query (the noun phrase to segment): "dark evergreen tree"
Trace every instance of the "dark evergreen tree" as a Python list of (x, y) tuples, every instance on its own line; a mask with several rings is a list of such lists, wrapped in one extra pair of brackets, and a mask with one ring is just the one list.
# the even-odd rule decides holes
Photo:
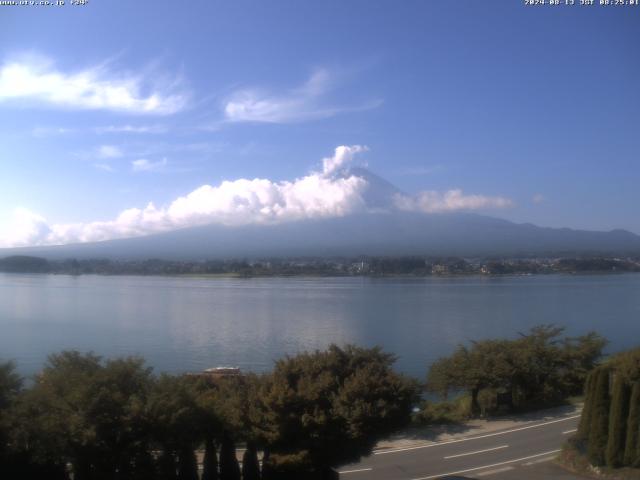
[(179, 456), (178, 473), (178, 480), (199, 480), (196, 455), (193, 450), (187, 445), (181, 449)]
[(267, 447), (263, 452), (262, 466), (261, 471), (261, 480), (275, 480), (273, 473), (273, 470), (270, 458), (270, 452)]
[(225, 432), (222, 442), (220, 457), (220, 480), (241, 480), (241, 473), (236, 453), (235, 443), (229, 434)]
[(208, 438), (205, 442), (205, 451), (203, 461), (203, 469), (202, 480), (219, 480), (218, 467), (218, 462), (216, 448), (214, 443), (212, 439)]
[(629, 412), (630, 388), (625, 379), (621, 374), (617, 373), (614, 380), (610, 411), (610, 415), (606, 453), (606, 462), (609, 467), (616, 468), (622, 466), (625, 448), (627, 422)]
[(599, 367), (597, 373), (597, 375), (594, 381), (594, 394), (591, 401), (592, 401), (591, 423), (588, 442), (587, 455), (592, 464), (597, 465), (605, 465), (605, 454), (609, 425), (610, 397), (609, 393), (610, 373), (610, 369), (605, 367)]
[(637, 467), (640, 466), (640, 382), (635, 382), (632, 387), (629, 405), (629, 413), (627, 421), (625, 449), (623, 459), (624, 465)]
[(156, 463), (151, 453), (149, 448), (141, 451), (133, 460), (132, 478), (136, 480), (156, 480), (158, 477), (158, 473), (156, 467)]
[(165, 451), (160, 456), (158, 460), (159, 480), (177, 480), (177, 471), (176, 458), (173, 452)]
[(593, 409), (592, 407), (595, 394), (595, 379), (598, 373), (598, 370), (593, 370), (588, 374), (586, 382), (584, 394), (585, 396), (584, 404), (576, 437), (579, 439), (587, 441), (589, 436), (592, 418), (591, 414)]
[(257, 454), (257, 450), (253, 442), (248, 442), (247, 447), (243, 456), (242, 476), (243, 480), (260, 480), (260, 471), (258, 458)]

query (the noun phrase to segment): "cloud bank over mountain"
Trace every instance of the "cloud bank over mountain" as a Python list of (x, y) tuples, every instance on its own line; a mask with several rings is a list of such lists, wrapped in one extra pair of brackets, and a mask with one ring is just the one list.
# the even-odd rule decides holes
[(410, 196), (399, 194), (395, 196), (394, 200), (395, 206), (401, 210), (410, 211), (418, 211), (426, 213), (436, 213), (451, 212), (461, 210), (474, 210), (488, 208), (505, 208), (513, 206), (513, 202), (507, 198), (499, 196), (469, 195), (465, 195), (460, 189), (453, 189), (445, 192), (429, 191), (424, 191), (414, 196)]
[[(365, 193), (371, 186), (359, 169), (348, 170), (356, 155), (366, 151), (366, 145), (337, 146), (333, 155), (322, 160), (322, 171), (315, 171), (295, 180), (278, 182), (261, 178), (224, 181), (217, 186), (203, 185), (184, 196), (178, 198), (165, 207), (158, 207), (150, 202), (145, 208), (132, 208), (124, 210), (114, 220), (50, 225), (42, 216), (23, 208), (16, 210), (13, 224), (0, 237), (0, 247), (10, 247), (82, 243), (141, 236), (195, 226), (213, 224), (232, 226), (285, 223), (300, 220), (342, 217), (353, 213), (365, 213), (371, 210), (365, 199)], [(478, 195), (465, 195), (461, 190), (456, 189), (444, 192), (426, 191), (413, 196), (397, 193), (386, 209), (433, 213), (508, 207), (513, 203), (507, 198)]]

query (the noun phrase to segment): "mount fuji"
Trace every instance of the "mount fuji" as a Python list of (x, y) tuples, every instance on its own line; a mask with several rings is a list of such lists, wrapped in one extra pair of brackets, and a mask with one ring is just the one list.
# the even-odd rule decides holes
[(343, 177), (357, 176), (367, 183), (361, 194), (367, 210), (333, 218), (305, 219), (273, 224), (253, 224), (234, 226), (211, 224), (137, 237), (89, 243), (80, 243), (65, 245), (0, 249), (0, 257), (15, 255), (33, 255), (51, 259), (76, 258), (142, 259), (149, 258), (188, 260), (231, 258), (304, 257), (327, 257), (368, 255), (505, 256), (558, 255), (565, 256), (588, 255), (632, 255), (640, 253), (640, 236), (624, 230), (600, 231), (575, 230), (567, 228), (545, 228), (526, 223), (522, 224), (488, 216), (471, 213), (425, 213), (398, 209), (396, 199), (403, 193), (391, 183), (363, 168), (351, 168), (334, 173)]

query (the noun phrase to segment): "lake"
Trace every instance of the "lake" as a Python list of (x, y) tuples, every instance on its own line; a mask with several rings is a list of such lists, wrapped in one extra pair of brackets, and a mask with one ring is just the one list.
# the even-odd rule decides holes
[(0, 274), (0, 359), (16, 359), (20, 372), (28, 376), (41, 368), (48, 354), (65, 349), (91, 350), (103, 356), (142, 355), (155, 370), (173, 372), (195, 371), (214, 366), (237, 366), (245, 370), (266, 371), (283, 355), (349, 342), (367, 346), (379, 345), (398, 356), (397, 369), (423, 379), (428, 365), (438, 357), (451, 353), (457, 344), (483, 338), (512, 337), (542, 322), (566, 326), (568, 335), (580, 335), (594, 329), (610, 340), (609, 352), (640, 345), (640, 275), (554, 275), (490, 277), (365, 278), (209, 278)]

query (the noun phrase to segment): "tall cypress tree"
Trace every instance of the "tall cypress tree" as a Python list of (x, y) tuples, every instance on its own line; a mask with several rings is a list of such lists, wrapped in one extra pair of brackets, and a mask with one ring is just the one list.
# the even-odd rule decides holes
[(241, 473), (238, 461), (236, 455), (236, 450), (235, 445), (231, 437), (226, 433), (225, 433), (222, 441), (220, 457), (220, 480), (241, 480)]
[(258, 459), (257, 454), (257, 450), (253, 442), (248, 442), (246, 451), (243, 456), (243, 460), (242, 475), (243, 480), (260, 480), (260, 471)]
[(607, 444), (606, 453), (606, 462), (609, 467), (616, 468), (622, 466), (625, 448), (627, 422), (629, 413), (630, 389), (625, 378), (619, 374), (616, 373), (613, 386), (613, 393), (611, 401), (610, 415)]
[(638, 466), (640, 463), (640, 382), (635, 382), (632, 388), (629, 406), (629, 414), (627, 420), (627, 427), (625, 449), (623, 459), (624, 466)]
[(262, 480), (274, 480), (274, 476), (270, 458), (270, 453), (268, 449), (269, 448), (265, 448), (263, 452), (263, 458), (262, 463), (261, 476)]
[(185, 446), (181, 451), (179, 455), (178, 470), (178, 480), (198, 480), (197, 461), (194, 451), (190, 447)]
[(171, 451), (166, 451), (161, 454), (158, 460), (159, 477), (158, 478), (162, 480), (177, 480), (176, 460), (175, 455)]
[(214, 443), (212, 439), (208, 438), (205, 443), (205, 451), (203, 461), (203, 469), (202, 480), (219, 480), (218, 469), (218, 462), (216, 448)]
[(595, 465), (603, 465), (605, 462), (605, 454), (609, 425), (609, 421), (610, 399), (609, 394), (610, 368), (602, 367), (598, 369), (596, 378), (594, 380), (594, 392), (591, 415), (591, 424), (588, 443), (587, 454), (591, 463)]
[(591, 423), (591, 416), (592, 408), (595, 396), (595, 377), (597, 376), (598, 370), (596, 369), (588, 374), (585, 386), (585, 399), (580, 421), (577, 434), (577, 437), (584, 440), (588, 440)]

